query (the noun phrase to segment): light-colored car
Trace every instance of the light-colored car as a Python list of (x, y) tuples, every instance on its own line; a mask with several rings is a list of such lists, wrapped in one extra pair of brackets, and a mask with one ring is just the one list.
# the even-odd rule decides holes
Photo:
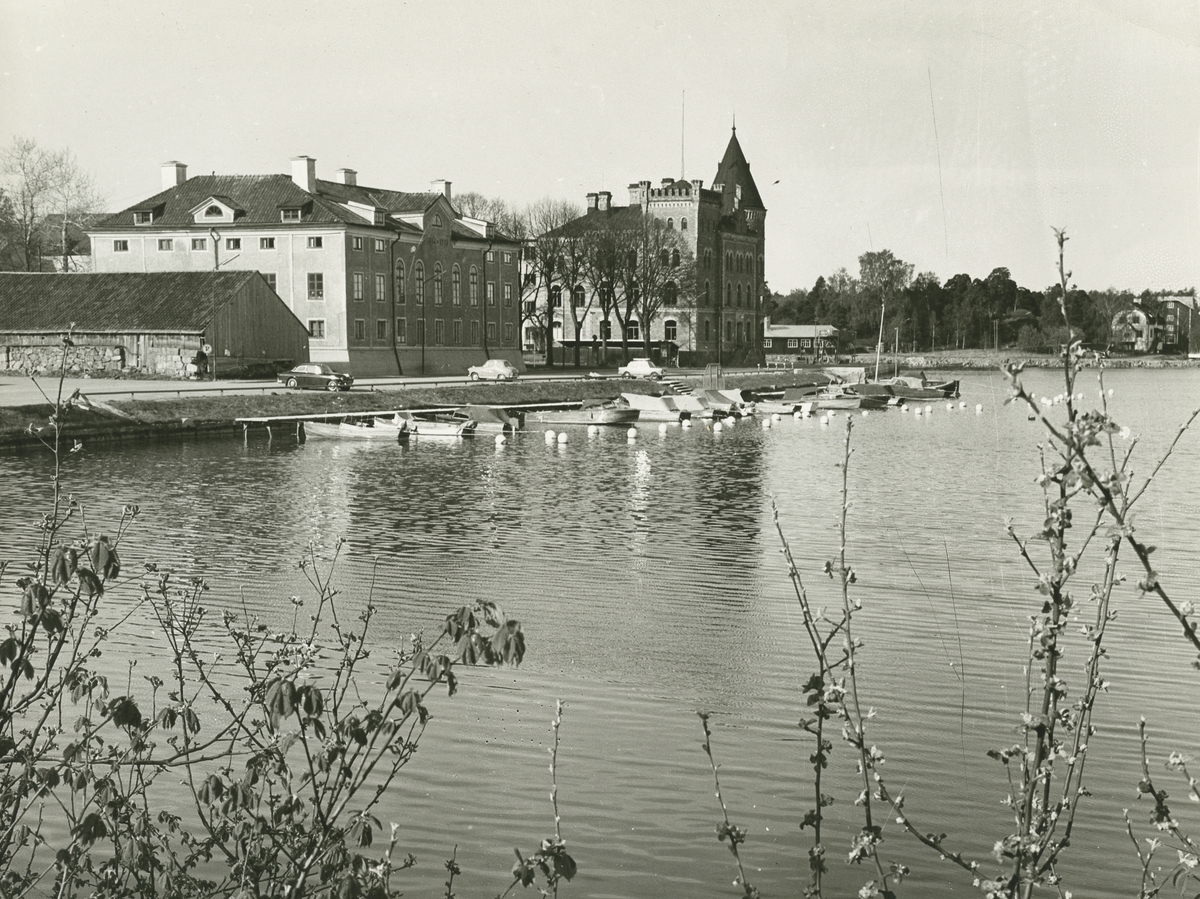
[(653, 380), (661, 380), (664, 375), (664, 369), (653, 363), (649, 358), (634, 358), (626, 365), (619, 368), (618, 375), (627, 379), (642, 378)]
[(335, 371), (329, 366), (324, 364), (311, 363), (298, 365), (291, 370), (277, 374), (277, 381), (291, 388), (310, 389), (320, 389), (332, 391), (349, 390), (354, 380), (350, 374)]
[(516, 380), (519, 376), (519, 372), (513, 364), (504, 359), (489, 359), (480, 365), (468, 367), (467, 373), (471, 380), (476, 381), (483, 379), (496, 380)]

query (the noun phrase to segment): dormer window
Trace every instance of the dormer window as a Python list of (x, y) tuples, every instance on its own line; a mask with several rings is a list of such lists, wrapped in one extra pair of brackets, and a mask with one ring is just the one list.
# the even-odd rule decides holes
[(297, 207), (295, 208), (287, 208), (281, 209), (281, 221), (299, 221), (301, 218), (301, 209)]
[(224, 217), (224, 211), (219, 205), (211, 205), (206, 208), (204, 215), (207, 217)]
[(153, 220), (153, 211), (134, 211), (134, 221), (135, 225), (144, 225), (151, 224)]
[(442, 219), (440, 214), (435, 213), (432, 220), (432, 225), (435, 227), (442, 227)]

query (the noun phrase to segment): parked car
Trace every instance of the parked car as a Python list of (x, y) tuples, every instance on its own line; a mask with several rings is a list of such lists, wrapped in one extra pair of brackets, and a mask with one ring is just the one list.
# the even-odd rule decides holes
[(311, 389), (320, 389), (332, 391), (340, 390), (344, 391), (349, 390), (355, 380), (349, 373), (337, 372), (325, 364), (310, 363), (298, 365), (290, 370), (277, 374), (277, 381), (290, 388)]
[(640, 378), (646, 378), (652, 380), (661, 380), (664, 375), (664, 369), (657, 365), (647, 358), (635, 358), (626, 365), (619, 368), (618, 375), (627, 379)]
[(516, 380), (519, 376), (519, 372), (513, 364), (504, 359), (489, 359), (480, 365), (469, 367), (467, 372), (471, 380), (476, 381), (481, 379), (504, 380)]

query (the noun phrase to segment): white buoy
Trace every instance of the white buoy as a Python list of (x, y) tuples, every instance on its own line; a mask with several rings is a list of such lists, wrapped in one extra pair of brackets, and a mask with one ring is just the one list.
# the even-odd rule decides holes
[(666, 423), (660, 423), (658, 429), (659, 435), (664, 435), (667, 433), (668, 427)]
[(862, 417), (868, 417), (869, 413), (869, 410), (868, 410), (863, 409), (861, 415), (862, 413)]
[(565, 445), (568, 441), (568, 436), (566, 432), (562, 432), (557, 435), (557, 442), (561, 445)]
[(599, 427), (596, 425), (589, 425), (587, 431), (589, 437), (593, 437), (599, 434)]
[(976, 414), (978, 414), (982, 413), (983, 409), (983, 405), (981, 404), (977, 404), (975, 408)]
[(959, 408), (961, 409), (965, 409), (967, 405), (965, 401), (960, 401)]
[(713, 423), (712, 430), (713, 428), (714, 433), (719, 433), (723, 430), (723, 426), (721, 421), (717, 421)]
[(689, 429), (692, 425), (691, 419), (683, 419), (681, 422), (681, 427), (684, 429)]
[(636, 427), (630, 427), (627, 432), (627, 437), (630, 439), (636, 439), (638, 433)]
[(899, 410), (903, 413), (907, 413), (908, 409), (907, 405), (901, 405)]
[(829, 417), (826, 415), (822, 415), (819, 420), (821, 425), (828, 425), (829, 421)]
[(793, 412), (793, 417), (795, 420), (799, 420), (805, 417), (804, 413), (798, 410)]
[(926, 415), (927, 415), (931, 414), (933, 410), (931, 405), (926, 405), (924, 410)]
[(762, 424), (762, 429), (767, 430), (772, 427), (772, 423), (771, 419), (767, 418), (768, 419), (763, 419)]
[(920, 417), (922, 413), (920, 407), (914, 407), (913, 413), (914, 417)]
[(495, 438), (495, 443), (497, 447), (502, 446), (507, 442), (507, 437), (503, 434), (498, 434)]
[(553, 430), (547, 430), (545, 434), (545, 441), (548, 445), (552, 443), (556, 440), (556, 432)]
[(946, 405), (947, 411), (953, 411), (954, 409), (954, 404), (952, 403), (947, 403)]
[(778, 413), (774, 413), (771, 417), (773, 421), (778, 422), (782, 420), (782, 415)]

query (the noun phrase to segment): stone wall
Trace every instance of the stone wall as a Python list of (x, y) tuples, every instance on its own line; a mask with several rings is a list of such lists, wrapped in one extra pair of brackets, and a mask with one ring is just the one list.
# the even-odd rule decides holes
[[(77, 335), (72, 336), (73, 345), (68, 356), (67, 374), (107, 377), (134, 373), (168, 378), (185, 377), (187, 365), (195, 355), (200, 343), (199, 338), (188, 335)], [(57, 373), (62, 361), (62, 335), (29, 335), (8, 334), (0, 336), (0, 371), (23, 375)]]

